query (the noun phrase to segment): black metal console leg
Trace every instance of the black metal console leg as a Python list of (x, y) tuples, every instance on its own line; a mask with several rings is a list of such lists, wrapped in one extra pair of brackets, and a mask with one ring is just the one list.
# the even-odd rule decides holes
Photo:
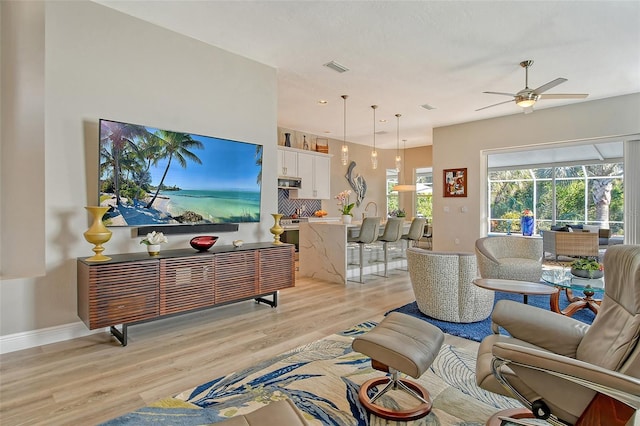
[(123, 324), (122, 327), (122, 331), (118, 330), (115, 326), (111, 326), (110, 329), (111, 334), (120, 342), (123, 347), (127, 345), (127, 324)]
[(273, 308), (277, 307), (278, 299), (278, 292), (276, 291), (271, 294), (273, 300), (269, 300), (262, 297), (255, 298), (256, 303), (264, 303), (272, 307)]

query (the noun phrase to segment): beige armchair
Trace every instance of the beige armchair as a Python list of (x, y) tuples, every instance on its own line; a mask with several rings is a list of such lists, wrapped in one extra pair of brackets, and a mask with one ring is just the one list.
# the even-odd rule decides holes
[(482, 237), (476, 241), (475, 248), (480, 274), (482, 278), (505, 279), (534, 282), (540, 282), (542, 271), (542, 240), (538, 238), (511, 236)]
[(407, 249), (407, 259), (410, 278), (418, 307), (421, 312), (434, 318), (445, 321), (459, 323), (466, 323), (480, 321), (488, 317), (492, 311), (494, 300), (494, 292), (477, 287), (471, 281), (477, 277), (477, 267), (476, 258), (473, 253), (450, 253), (434, 252), (414, 247)]
[(607, 250), (604, 258), (606, 286), (601, 308), (592, 325), (542, 309), (506, 300), (499, 301), (496, 305), (492, 317), (494, 333), (498, 332), (501, 326), (510, 336), (495, 334), (486, 337), (479, 347), (476, 369), (476, 381), (481, 388), (519, 399), (530, 411), (528, 417), (535, 415), (554, 425), (595, 424), (624, 425), (640, 406), (640, 246), (618, 245)]

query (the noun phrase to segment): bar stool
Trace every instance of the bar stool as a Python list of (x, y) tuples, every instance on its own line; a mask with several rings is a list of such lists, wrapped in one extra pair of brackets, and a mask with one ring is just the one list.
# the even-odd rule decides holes
[(404, 247), (405, 257), (406, 259), (406, 249), (418, 245), (418, 242), (423, 236), (427, 219), (425, 218), (416, 217), (412, 221), (408, 233), (401, 236), (401, 239), (406, 241), (406, 247)]
[(432, 249), (432, 225), (427, 225), (424, 233), (423, 237), (426, 241), (427, 245), (427, 249)]
[(382, 242), (384, 255), (384, 276), (387, 277), (388, 261), (388, 244), (399, 241), (402, 235), (402, 229), (404, 221), (404, 218), (389, 218), (386, 223), (384, 230), (383, 235), (378, 238), (377, 241)]
[(368, 217), (363, 220), (358, 237), (348, 239), (348, 243), (357, 243), (359, 247), (359, 282), (363, 284), (363, 270), (364, 248), (365, 244), (370, 244), (377, 240), (379, 233), (379, 229), (381, 218), (379, 217)]
[(401, 239), (406, 240), (406, 248), (415, 246), (418, 241), (422, 238), (424, 233), (426, 222), (426, 218), (421, 218), (417, 217), (412, 220), (408, 233), (401, 236)]

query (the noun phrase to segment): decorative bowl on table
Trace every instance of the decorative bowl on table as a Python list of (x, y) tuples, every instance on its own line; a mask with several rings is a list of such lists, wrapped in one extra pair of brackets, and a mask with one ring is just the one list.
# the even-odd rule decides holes
[(218, 238), (217, 236), (198, 236), (190, 239), (190, 245), (195, 249), (201, 252), (206, 251), (214, 245)]
[(598, 279), (603, 277), (604, 273), (602, 270), (587, 270), (571, 268), (571, 274), (577, 277), (584, 278), (594, 279)]

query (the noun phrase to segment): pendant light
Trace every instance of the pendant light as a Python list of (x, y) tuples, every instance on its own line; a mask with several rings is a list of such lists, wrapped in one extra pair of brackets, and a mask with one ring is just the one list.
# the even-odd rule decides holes
[(342, 165), (347, 165), (349, 156), (348, 147), (346, 143), (346, 122), (347, 118), (346, 111), (346, 101), (348, 97), (348, 95), (343, 95), (341, 96), (344, 102), (344, 127), (343, 144), (341, 150), (341, 161)]
[(399, 173), (401, 168), (401, 159), (399, 151), (399, 122), (401, 115), (402, 114), (396, 114), (397, 122), (397, 141), (396, 148), (395, 167), (397, 172)]
[(378, 154), (376, 150), (375, 137), (376, 139), (376, 125), (375, 110), (379, 107), (376, 105), (372, 105), (371, 107), (373, 111), (373, 149), (371, 153), (371, 161), (372, 167), (373, 169), (377, 169), (378, 161)]
[[(392, 191), (403, 192), (409, 192), (416, 191), (416, 185), (414, 184), (403, 184), (404, 178), (400, 178), (405, 174), (398, 174), (398, 178), (399, 183), (392, 188)], [(403, 156), (406, 160), (406, 139), (403, 139)], [(405, 164), (405, 169), (406, 167), (406, 162)]]

